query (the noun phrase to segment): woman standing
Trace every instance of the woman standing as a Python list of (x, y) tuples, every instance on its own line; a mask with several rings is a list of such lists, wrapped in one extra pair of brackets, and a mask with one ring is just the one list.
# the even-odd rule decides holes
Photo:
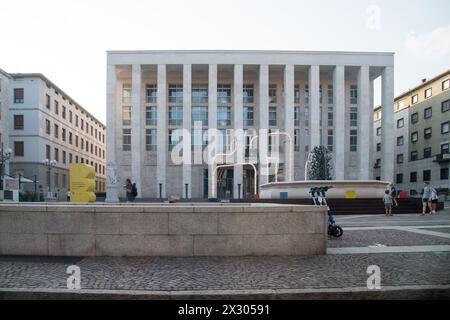
[(425, 182), (424, 185), (425, 185), (423, 191), (422, 199), (423, 205), (422, 216), (424, 216), (428, 206), (431, 214), (432, 211), (431, 198), (431, 189), (430, 184), (429, 182)]

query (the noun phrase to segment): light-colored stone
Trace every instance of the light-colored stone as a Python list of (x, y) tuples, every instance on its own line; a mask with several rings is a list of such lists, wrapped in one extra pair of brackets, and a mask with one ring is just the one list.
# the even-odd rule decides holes
[(102, 235), (112, 235), (120, 233), (120, 213), (114, 212), (95, 212), (95, 234)]
[(218, 234), (218, 213), (210, 213), (202, 214), (197, 213), (193, 214), (175, 213), (171, 213), (169, 216), (169, 234), (174, 235), (183, 235), (206, 234)]
[(120, 234), (135, 235), (143, 235), (147, 234), (166, 235), (169, 233), (168, 218), (168, 214), (164, 213), (132, 213), (124, 212), (120, 214), (120, 220), (119, 224), (120, 228)]
[(23, 234), (1, 233), (0, 236), (0, 254), (5, 255), (23, 255), (40, 256), (44, 256), (48, 255), (47, 235), (37, 234)]
[(48, 235), (48, 256), (95, 256), (95, 235)]
[(93, 234), (95, 230), (95, 218), (94, 213), (86, 212), (88, 213), (80, 212), (47, 212), (46, 219), (46, 233), (51, 234)]

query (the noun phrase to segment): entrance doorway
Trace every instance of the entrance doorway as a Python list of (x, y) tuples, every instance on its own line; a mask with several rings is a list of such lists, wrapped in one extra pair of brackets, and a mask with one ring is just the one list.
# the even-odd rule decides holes
[(233, 199), (233, 182), (234, 170), (231, 168), (220, 168), (218, 169), (217, 170), (217, 198), (220, 200), (228, 200)]

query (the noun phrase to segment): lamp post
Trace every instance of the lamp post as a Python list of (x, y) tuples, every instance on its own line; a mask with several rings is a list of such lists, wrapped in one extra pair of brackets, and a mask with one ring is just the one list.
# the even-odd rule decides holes
[(0, 186), (1, 195), (1, 200), (3, 200), (4, 192), (4, 171), (6, 163), (6, 162), (10, 160), (12, 154), (12, 150), (9, 148), (5, 150), (4, 148), (3, 141), (1, 145), (0, 164), (0, 177), (1, 181)]
[(47, 167), (48, 181), (48, 193), (47, 198), (53, 199), (53, 195), (51, 191), (51, 169), (56, 166), (57, 162), (55, 160), (45, 159), (42, 162), (43, 165)]

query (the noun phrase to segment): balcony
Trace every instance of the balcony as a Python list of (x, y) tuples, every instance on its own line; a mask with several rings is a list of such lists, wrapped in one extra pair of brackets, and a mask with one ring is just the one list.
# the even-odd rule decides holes
[(435, 155), (433, 162), (442, 163), (449, 163), (450, 161), (450, 153), (444, 153), (446, 154), (441, 154)]

